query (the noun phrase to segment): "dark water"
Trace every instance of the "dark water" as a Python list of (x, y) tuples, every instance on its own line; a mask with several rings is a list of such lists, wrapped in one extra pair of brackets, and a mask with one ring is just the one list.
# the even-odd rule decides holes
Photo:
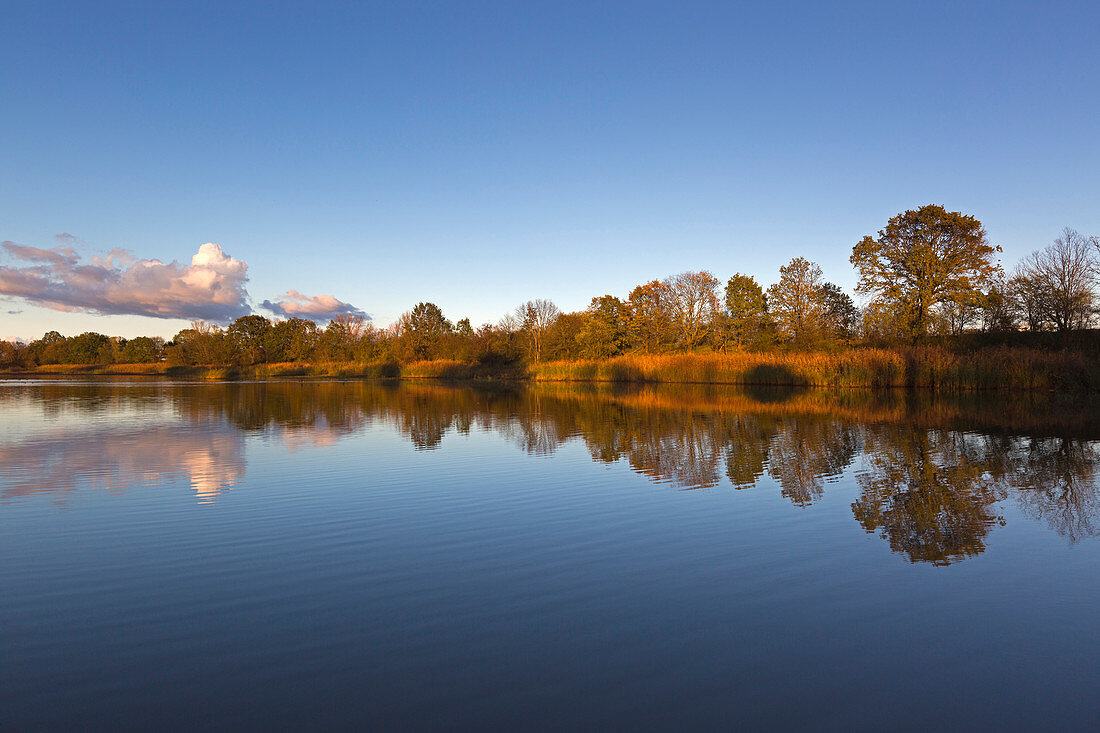
[(0, 382), (0, 730), (173, 728), (592, 729), (1090, 729), (1100, 716), (1100, 419), (1095, 403), (1046, 397), (932, 399), (926, 395), (673, 389), (539, 388), (489, 391), (424, 384), (300, 383), (233, 384), (20, 382)]

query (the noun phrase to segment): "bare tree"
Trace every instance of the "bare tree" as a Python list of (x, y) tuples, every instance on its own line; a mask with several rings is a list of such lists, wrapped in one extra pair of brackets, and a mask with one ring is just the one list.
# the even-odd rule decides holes
[(682, 345), (689, 350), (701, 344), (708, 337), (715, 315), (720, 310), (719, 301), (716, 292), (720, 281), (709, 271), (682, 272), (668, 281), (672, 297), (672, 308), (677, 324)]
[(1049, 293), (1044, 290), (1041, 283), (1026, 263), (1021, 262), (1017, 266), (1007, 286), (1017, 318), (1026, 325), (1029, 331), (1039, 331), (1046, 330), (1050, 323), (1046, 317), (1049, 310)]
[(337, 325), (340, 330), (349, 344), (355, 344), (363, 335), (367, 318), (360, 314), (344, 313), (337, 315), (331, 319), (332, 323)]
[(545, 299), (535, 299), (518, 306), (515, 312), (515, 317), (527, 339), (528, 352), (535, 363), (540, 362), (546, 333), (561, 315), (559, 309), (552, 301)]
[(1051, 322), (1056, 329), (1063, 332), (1087, 328), (1094, 313), (1095, 294), (1094, 289), (1097, 277), (1097, 261), (1095, 239), (1086, 237), (1067, 227), (1061, 235), (1049, 246), (1042, 250), (1034, 252), (1022, 261), (1017, 275), (1027, 281), (1033, 291), (1042, 294), (1041, 304), (1043, 317)]

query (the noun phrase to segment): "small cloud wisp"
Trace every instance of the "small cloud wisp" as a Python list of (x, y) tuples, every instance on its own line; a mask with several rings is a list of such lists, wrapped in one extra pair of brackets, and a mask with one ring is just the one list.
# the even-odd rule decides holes
[(278, 316), (288, 318), (297, 317), (320, 322), (328, 321), (342, 315), (351, 315), (360, 316), (368, 320), (371, 318), (363, 311), (348, 303), (341, 301), (330, 295), (319, 294), (312, 296), (308, 296), (296, 290), (291, 290), (280, 296), (279, 300), (274, 301), (268, 300), (263, 301), (262, 307)]

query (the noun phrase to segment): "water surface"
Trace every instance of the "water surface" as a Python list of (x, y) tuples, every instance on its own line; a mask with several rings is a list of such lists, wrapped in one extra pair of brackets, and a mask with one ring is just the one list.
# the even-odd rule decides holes
[(543, 387), (500, 389), (349, 382), (229, 384), (107, 381), (0, 381), (0, 728), (355, 727), (429, 729), (613, 727), (677, 728), (960, 729), (1088, 728), (1099, 715), (1100, 423), (1095, 403), (1048, 396), (936, 398), (920, 393), (745, 391), (723, 388)]

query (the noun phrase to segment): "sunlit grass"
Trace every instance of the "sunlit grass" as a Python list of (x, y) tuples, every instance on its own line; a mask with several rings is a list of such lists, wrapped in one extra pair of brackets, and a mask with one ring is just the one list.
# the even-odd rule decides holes
[(1003, 346), (958, 353), (937, 347), (902, 349), (858, 348), (840, 351), (656, 355), (634, 354), (610, 359), (489, 366), (450, 360), (420, 361), (402, 365), (392, 361), (367, 363), (349, 362), (296, 362), (234, 366), (170, 366), (166, 364), (44, 365), (25, 373), (45, 375), (92, 375), (176, 376), (215, 380), (226, 379), (308, 378), (477, 380), (490, 379), (578, 382), (717, 384), (859, 388), (911, 387), (944, 390), (970, 390), (993, 389), (1089, 391), (1100, 390), (1100, 362), (1078, 351), (1056, 351)]
[(857, 349), (835, 352), (785, 353), (781, 352), (698, 355), (628, 355), (602, 361), (551, 362), (530, 366), (531, 377), (537, 381), (585, 381), (725, 384), (834, 387), (913, 387), (960, 390), (973, 389), (1100, 389), (1100, 365), (1080, 353), (1003, 347), (983, 349), (961, 355), (936, 347), (899, 350)]

